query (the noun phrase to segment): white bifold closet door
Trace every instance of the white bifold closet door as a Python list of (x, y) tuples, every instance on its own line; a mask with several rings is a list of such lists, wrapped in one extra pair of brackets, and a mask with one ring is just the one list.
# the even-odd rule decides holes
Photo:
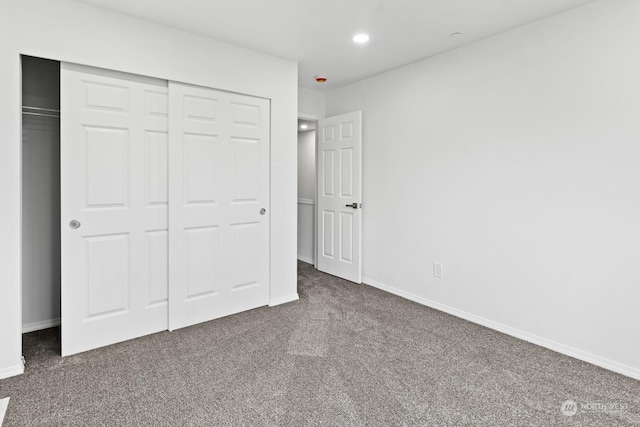
[(168, 136), (168, 105), (167, 82), (133, 75), (63, 63), (61, 67), (61, 184), (62, 252), (62, 355), (68, 355), (168, 329), (168, 187), (167, 170)]
[(62, 352), (65, 356), (168, 329), (174, 329), (267, 305), (269, 297), (269, 175), (270, 104), (269, 100), (105, 70), (63, 63), (61, 69)]
[(170, 208), (170, 297), (169, 326), (172, 330), (266, 305), (269, 299), (269, 179), (270, 104), (269, 100), (200, 87), (170, 82), (170, 158), (169, 162), (170, 180), (169, 192)]

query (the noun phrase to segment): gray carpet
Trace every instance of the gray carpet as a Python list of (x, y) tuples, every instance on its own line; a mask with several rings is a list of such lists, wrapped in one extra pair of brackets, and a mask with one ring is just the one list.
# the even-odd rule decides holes
[[(299, 301), (272, 308), (262, 308), (173, 332), (164, 332), (66, 358), (59, 357), (59, 346), (56, 328), (24, 335), (24, 349), (28, 364), (24, 375), (0, 381), (0, 398), (11, 397), (4, 426), (160, 426), (275, 425), (387, 426), (406, 425), (435, 426), (623, 426), (640, 425), (640, 382), (579, 361), (419, 305), (365, 285), (356, 285), (318, 272), (308, 265), (299, 263)], [(573, 416), (564, 416), (559, 409), (565, 400), (577, 401), (579, 411)]]

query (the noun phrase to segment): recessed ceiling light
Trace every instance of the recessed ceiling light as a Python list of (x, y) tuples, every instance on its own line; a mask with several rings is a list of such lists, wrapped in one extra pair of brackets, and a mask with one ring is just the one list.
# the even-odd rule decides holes
[(358, 34), (353, 37), (353, 41), (360, 44), (368, 42), (370, 38), (367, 34)]
[(302, 130), (308, 129), (308, 125), (306, 124), (302, 124), (300, 127), (300, 129), (304, 129)]
[(450, 38), (456, 38), (462, 36), (462, 33), (460, 32), (454, 32), (449, 35)]

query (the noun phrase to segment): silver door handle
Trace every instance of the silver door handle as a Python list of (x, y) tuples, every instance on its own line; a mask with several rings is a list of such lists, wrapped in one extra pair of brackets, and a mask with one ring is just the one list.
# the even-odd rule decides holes
[(350, 207), (354, 209), (358, 209), (358, 203), (355, 202), (351, 204), (347, 204), (344, 206), (349, 207)]
[(266, 211), (266, 209), (265, 208), (261, 208), (259, 212), (261, 216), (262, 215), (265, 215)]
[(81, 225), (80, 221), (76, 220), (71, 220), (69, 223), (69, 227), (72, 229), (78, 229)]

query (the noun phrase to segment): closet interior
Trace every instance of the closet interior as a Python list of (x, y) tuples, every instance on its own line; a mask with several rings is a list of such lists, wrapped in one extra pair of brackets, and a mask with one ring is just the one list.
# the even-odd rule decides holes
[(21, 56), (22, 68), (22, 315), (23, 333), (30, 332), (55, 326), (60, 323), (61, 257), (60, 238), (60, 62), (27, 56)]

